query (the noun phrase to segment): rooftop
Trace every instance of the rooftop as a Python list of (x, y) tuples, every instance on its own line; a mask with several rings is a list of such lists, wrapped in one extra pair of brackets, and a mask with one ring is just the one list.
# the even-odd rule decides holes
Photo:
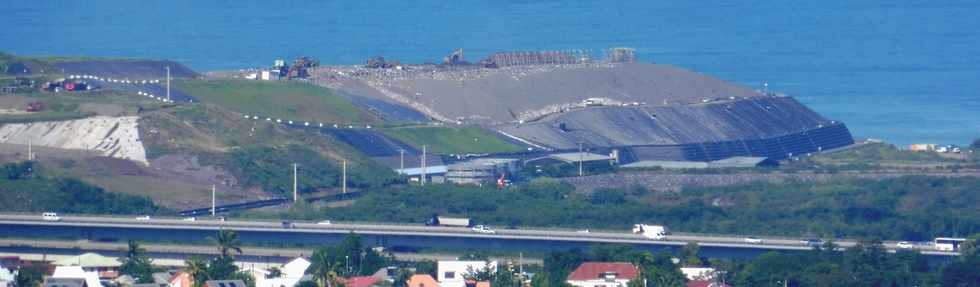
[(592, 153), (586, 152), (573, 152), (569, 153), (562, 153), (552, 154), (547, 157), (568, 163), (586, 162), (595, 161), (603, 161), (614, 160), (610, 156)]
[(115, 257), (109, 257), (94, 253), (85, 253), (80, 255), (59, 260), (54, 262), (54, 265), (63, 266), (80, 266), (84, 268), (111, 267), (118, 267), (122, 265)]
[(587, 280), (604, 279), (606, 274), (615, 274), (617, 279), (634, 279), (638, 274), (638, 269), (630, 263), (622, 262), (584, 262), (566, 278), (568, 280), (583, 281)]

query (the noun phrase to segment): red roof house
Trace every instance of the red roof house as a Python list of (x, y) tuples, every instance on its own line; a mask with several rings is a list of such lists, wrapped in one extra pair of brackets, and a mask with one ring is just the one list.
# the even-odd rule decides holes
[(567, 277), (567, 283), (579, 287), (625, 287), (630, 280), (638, 277), (639, 271), (636, 267), (629, 263), (621, 262), (584, 262)]

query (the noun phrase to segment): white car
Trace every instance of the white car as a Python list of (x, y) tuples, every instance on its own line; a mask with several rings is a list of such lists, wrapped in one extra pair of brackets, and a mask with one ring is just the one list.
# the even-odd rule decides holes
[(319, 225), (332, 225), (332, 222), (329, 220), (324, 220), (317, 223)]
[(45, 221), (59, 221), (62, 219), (57, 213), (51, 212), (46, 212), (42, 213), (42, 219)]
[(912, 243), (906, 241), (903, 241), (896, 243), (896, 247), (900, 249), (910, 249), (914, 247)]
[(589, 229), (584, 229), (582, 230), (578, 230), (575, 232), (580, 233), (586, 234), (590, 233), (590, 230)]
[(149, 215), (143, 215), (145, 216), (140, 216), (135, 218), (136, 220), (145, 221), (149, 221), (151, 219)]
[(195, 217), (187, 217), (181, 220), (184, 220), (182, 221), (194, 222), (198, 219)]
[(486, 226), (482, 225), (477, 225), (471, 228), (474, 232), (488, 234), (495, 234), (496, 232), (492, 229)]
[(754, 244), (760, 244), (763, 242), (761, 238), (755, 237), (747, 237), (743, 239), (745, 243)]

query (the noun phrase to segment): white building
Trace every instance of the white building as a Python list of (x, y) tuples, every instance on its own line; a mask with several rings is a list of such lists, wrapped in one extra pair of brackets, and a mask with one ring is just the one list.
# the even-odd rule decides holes
[(292, 287), (299, 283), (304, 275), (306, 270), (311, 264), (308, 260), (298, 257), (284, 265), (280, 269), (281, 273), (280, 277), (266, 278), (270, 274), (269, 270), (258, 268), (245, 268), (244, 271), (249, 273), (255, 280), (255, 287)]
[(573, 286), (580, 287), (626, 287), (629, 281), (637, 277), (639, 273), (637, 268), (630, 263), (620, 262), (584, 262), (567, 277), (567, 283)]
[(437, 277), (441, 287), (465, 287), (465, 281), (474, 272), (478, 272), (488, 267), (492, 272), (496, 272), (497, 262), (495, 261), (488, 262), (484, 261), (439, 261), (437, 265), (438, 269)]
[(52, 274), (51, 278), (61, 279), (59, 278), (70, 279), (84, 279), (87, 287), (102, 287), (99, 276), (97, 271), (84, 271), (81, 266), (57, 266), (54, 271), (53, 276)]

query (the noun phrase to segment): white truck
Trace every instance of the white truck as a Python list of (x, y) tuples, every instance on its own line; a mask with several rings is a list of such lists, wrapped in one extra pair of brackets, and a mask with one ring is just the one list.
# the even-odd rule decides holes
[(669, 232), (665, 226), (659, 225), (635, 224), (632, 231), (636, 234), (641, 234), (645, 237), (651, 239), (660, 240), (665, 239)]

